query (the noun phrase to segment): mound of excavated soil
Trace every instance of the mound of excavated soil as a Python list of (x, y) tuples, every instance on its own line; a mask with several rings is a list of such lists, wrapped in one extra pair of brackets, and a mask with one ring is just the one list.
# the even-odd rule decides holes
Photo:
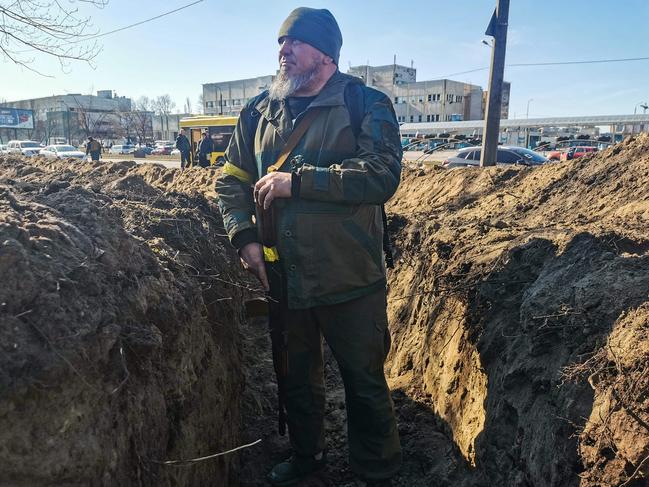
[(60, 485), (224, 485), (237, 483), (237, 456), (228, 456), (183, 468), (160, 465), (164, 460), (192, 458), (227, 450), (240, 444), (240, 399), (243, 387), (241, 368), (241, 300), (248, 284), (239, 271), (238, 259), (224, 238), (222, 224), (214, 203), (204, 197), (214, 171), (190, 170), (183, 173), (151, 166), (136, 167), (132, 162), (100, 163), (53, 162), (7, 158), (0, 159), (0, 425), (0, 484), (15, 486)]
[[(391, 383), (419, 402), (427, 403), (463, 457), (450, 459), (444, 452), (421, 472), (426, 485), (459, 485), (460, 480), (451, 481), (444, 464), (462, 465), (464, 485), (559, 486), (646, 485), (649, 465), (649, 136), (642, 135), (593, 156), (537, 168), (507, 168), (405, 171), (399, 192), (390, 203), (390, 226), (396, 234), (397, 268), (390, 276), (389, 308), (394, 344), (389, 365)], [(402, 430), (405, 450), (426, 449), (420, 438)]]

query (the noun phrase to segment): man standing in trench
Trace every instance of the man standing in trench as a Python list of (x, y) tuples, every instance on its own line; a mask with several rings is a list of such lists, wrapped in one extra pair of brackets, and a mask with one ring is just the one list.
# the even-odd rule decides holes
[[(280, 70), (270, 89), (250, 101), (242, 111), (226, 155), (227, 160), (217, 184), (219, 203), (231, 242), (238, 250), (243, 266), (255, 274), (265, 288), (281, 296), (281, 317), (287, 332), (288, 371), (286, 378), (287, 423), (294, 456), (274, 467), (267, 478), (275, 486), (293, 485), (301, 478), (325, 466), (324, 412), (325, 406), (322, 345), (323, 335), (338, 363), (345, 387), (351, 469), (368, 485), (388, 485), (401, 464), (401, 452), (393, 405), (382, 368), (390, 346), (386, 307), (386, 277), (382, 244), (383, 230), (381, 206), (396, 192), (400, 179), (401, 148), (398, 125), (391, 102), (383, 93), (364, 86), (360, 80), (337, 70), (343, 37), (332, 14), (326, 9), (297, 8), (283, 23), (278, 34)], [(256, 203), (273, 214), (274, 247), (263, 246), (253, 219)], [(289, 143), (295, 145), (285, 163), (277, 168), (278, 158)], [(297, 143), (289, 141), (293, 132), (303, 132)]]

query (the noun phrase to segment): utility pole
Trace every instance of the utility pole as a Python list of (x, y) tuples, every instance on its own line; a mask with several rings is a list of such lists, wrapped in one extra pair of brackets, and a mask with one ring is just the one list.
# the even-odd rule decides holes
[(481, 167), (492, 166), (496, 163), (497, 151), (499, 136), (505, 59), (509, 8), (509, 0), (497, 0), (496, 9), (485, 34), (493, 37), (492, 57), (490, 70), (488, 96), (485, 117), (485, 125), (480, 164)]

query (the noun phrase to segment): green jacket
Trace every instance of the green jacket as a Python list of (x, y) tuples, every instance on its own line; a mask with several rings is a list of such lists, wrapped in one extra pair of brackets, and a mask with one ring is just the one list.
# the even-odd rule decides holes
[[(322, 113), (312, 123), (290, 156), (289, 161), (299, 154), (297, 173), (301, 176), (300, 193), (289, 199), (276, 199), (273, 204), (278, 206), (279, 214), (277, 231), (279, 260), (286, 275), (288, 306), (293, 309), (344, 302), (376, 291), (385, 285), (385, 270), (382, 246), (383, 229), (381, 207), (396, 191), (400, 178), (402, 152), (398, 125), (390, 99), (379, 91), (363, 86), (365, 114), (356, 138), (350, 122), (350, 113), (345, 101), (345, 86), (349, 83), (363, 83), (358, 78), (336, 72), (306, 110), (321, 107)], [(293, 128), (292, 120), (284, 101), (273, 100), (254, 98), (242, 111), (226, 154), (227, 162), (216, 186), (225, 227), (231, 240), (256, 227), (253, 221), (254, 209), (251, 187), (277, 159)], [(292, 166), (288, 162), (280, 170), (289, 172)], [(251, 127), (255, 122), (257, 127), (253, 137)], [(298, 125), (303, 114), (294, 122)]]

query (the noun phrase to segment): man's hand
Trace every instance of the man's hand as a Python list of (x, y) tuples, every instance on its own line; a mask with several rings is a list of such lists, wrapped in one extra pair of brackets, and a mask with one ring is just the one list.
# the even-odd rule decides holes
[(254, 188), (254, 192), (255, 202), (257, 203), (265, 209), (268, 209), (275, 198), (291, 198), (291, 173), (281, 172), (278, 171), (267, 174), (257, 181)]
[(239, 252), (240, 259), (244, 268), (245, 269), (255, 275), (263, 286), (266, 291), (269, 291), (269, 285), (265, 267), (262, 245), (256, 242), (252, 242), (244, 246)]

